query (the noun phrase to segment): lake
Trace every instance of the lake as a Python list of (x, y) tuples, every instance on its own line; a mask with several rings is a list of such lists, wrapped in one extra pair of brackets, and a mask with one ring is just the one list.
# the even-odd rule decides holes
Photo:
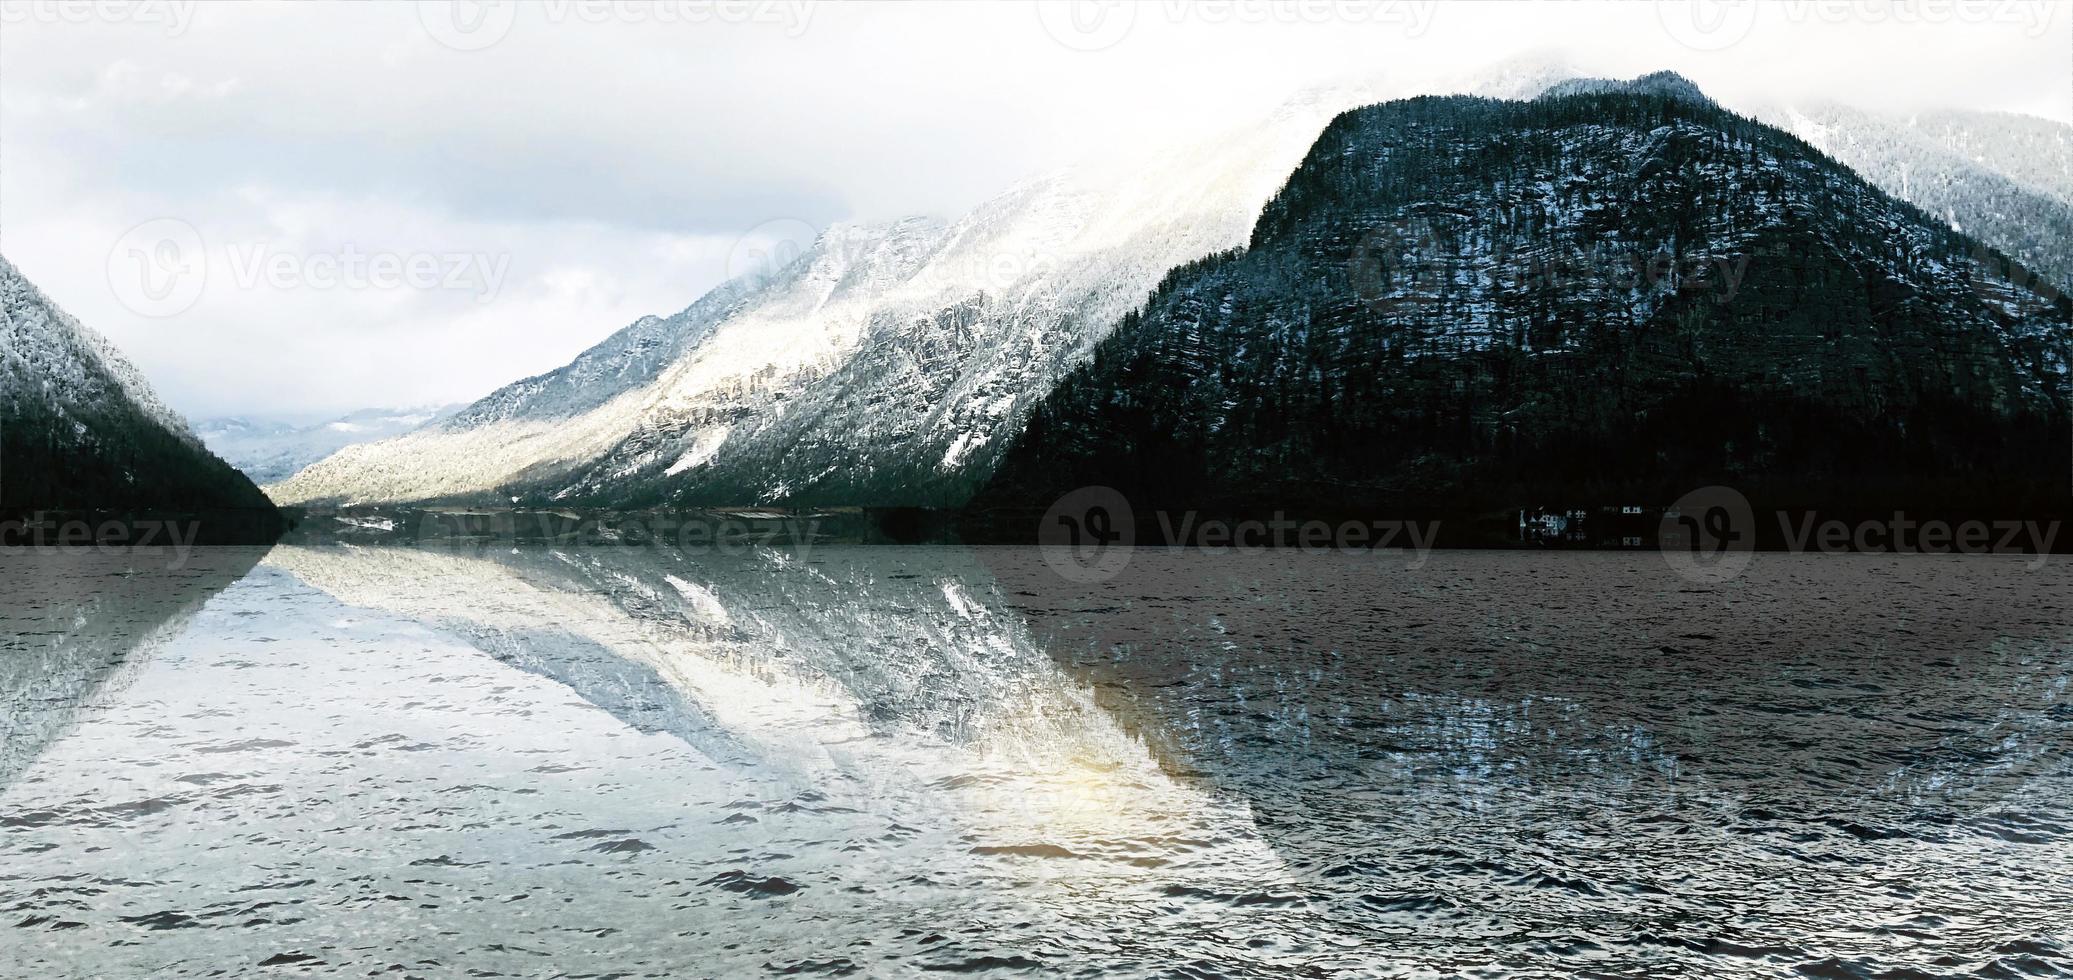
[(1054, 574), (1034, 549), (828, 546), (718, 554), (643, 547), (308, 546), (171, 552), (13, 551), (1, 561), (0, 972), (17, 976), (328, 974), (416, 976), (1070, 975), (1077, 976), (2046, 976), (2073, 973), (2073, 574), (2056, 558), (1760, 554), (1736, 580), (1700, 586), (1670, 573), (1657, 553), (1434, 552), (1425, 560), (1289, 550), (1219, 556), (1144, 548), (1112, 580), (1080, 585)]

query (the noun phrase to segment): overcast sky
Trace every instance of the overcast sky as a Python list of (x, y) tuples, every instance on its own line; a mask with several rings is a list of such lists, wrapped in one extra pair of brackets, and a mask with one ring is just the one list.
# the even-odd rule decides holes
[(4, 0), (0, 22), (0, 250), (67, 310), (117, 341), (173, 405), (191, 415), (278, 414), (470, 400), (505, 382), (550, 369), (642, 314), (670, 314), (757, 258), (765, 240), (839, 222), (958, 213), (1020, 178), (1120, 144), (1156, 142), (1268, 110), (1305, 86), (1349, 77), (1454, 78), (1523, 51), (1553, 51), (1598, 74), (1676, 68), (1724, 101), (1821, 95), (1878, 107), (1950, 106), (2017, 111), (2073, 122), (2073, 5), (2034, 0), (1665, 5), (1552, 0), (1516, 4), (1407, 2), (946, 4), (465, 2), (459, 5), (147, 2), (116, 4)]

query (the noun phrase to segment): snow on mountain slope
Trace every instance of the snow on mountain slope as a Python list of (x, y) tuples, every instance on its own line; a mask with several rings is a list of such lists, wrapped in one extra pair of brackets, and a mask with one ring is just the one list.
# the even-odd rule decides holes
[(456, 413), (463, 405), (394, 408), (370, 408), (312, 424), (297, 420), (249, 416), (218, 417), (201, 420), (194, 428), (207, 448), (258, 482), (278, 481), (348, 445), (395, 437)]
[(1789, 131), (1862, 175), (1873, 184), (2020, 261), (2060, 289), (2073, 288), (2073, 127), (2051, 120), (2005, 113), (1947, 111), (1906, 116), (1873, 112), (1823, 101), (1789, 105), (1756, 105), (1747, 109), (1755, 118)]
[(7, 314), (0, 322), (7, 343), (0, 345), (0, 393), (11, 397), (24, 392), (36, 392), (67, 421), (80, 421), (124, 401), (175, 437), (198, 448), (201, 444), (182, 417), (161, 401), (138, 370), (105, 337), (59, 309), (5, 258), (0, 256), (0, 302)]
[[(442, 424), (393, 440), (350, 447), (269, 490), (289, 503), (525, 502), (599, 506), (795, 504), (958, 505), (988, 474), (1034, 404), (1173, 268), (1245, 244), (1252, 222), (1330, 118), (1347, 109), (1413, 94), (1462, 91), (1527, 99), (1559, 84), (1602, 85), (1556, 55), (1517, 58), (1470, 75), (1410, 84), (1377, 79), (1308, 92), (1263, 120), (1153, 155), (1092, 163), (1023, 182), (948, 224), (916, 218), (881, 226), (830, 228), (799, 261), (764, 279), (730, 281), (672, 318), (644, 318), (557, 371), (510, 385)], [(1981, 126), (1946, 114), (1934, 139), (1910, 137), (1903, 151), (1854, 149), (1865, 141), (1822, 142), (1809, 130), (1787, 127), (1866, 173), (1867, 178), (2050, 275), (2073, 266), (2062, 254), (2073, 237), (2073, 209), (2033, 188), (2051, 186), (2052, 164), (2014, 169), (2056, 138), (2049, 127)], [(1649, 77), (1703, 100), (1687, 82), (1668, 74)], [(1922, 160), (1933, 160), (1938, 178), (1925, 181)]]
[(565, 481), (567, 473), (605, 455), (656, 413), (703, 418), (683, 395), (692, 390), (724, 409), (739, 403), (767, 403), (772, 392), (796, 388), (829, 370), (845, 348), (855, 346), (872, 295), (908, 275), (940, 234), (940, 226), (918, 218), (874, 228), (831, 227), (807, 254), (770, 277), (730, 281), (671, 318), (645, 317), (554, 372), (508, 385), (440, 424), (391, 440), (348, 447), (268, 490), (285, 503), (497, 500), (505, 488), (530, 488)]
[(527, 500), (616, 505), (674, 502), (950, 503), (961, 499), (978, 480), (1000, 444), (1049, 384), (1178, 264), (1243, 244), (1253, 219), (1334, 114), (1389, 95), (1380, 85), (1355, 84), (1308, 93), (1251, 126), (1151, 156), (1093, 163), (1020, 183), (951, 224), (915, 218), (876, 227), (832, 227), (798, 260), (764, 282), (731, 282), (672, 319), (637, 322), (558, 372), (511, 385), (443, 424), (393, 440), (350, 447), (270, 489), (280, 501), (296, 503)]
[[(758, 412), (733, 420), (725, 444), (706, 453), (696, 427), (678, 430), (667, 414), (584, 474), (575, 491), (582, 497), (613, 499), (630, 490), (647, 498), (711, 504), (782, 501), (865, 504), (956, 504), (1046, 389), (1174, 266), (1243, 243), (1252, 217), (1300, 157), (1304, 144), (1338, 110), (1365, 101), (1366, 93), (1339, 90), (1291, 104), (1261, 127), (1205, 145), (1178, 148), (1158, 160), (1076, 170), (1017, 188), (951, 226), (951, 241), (909, 282), (875, 300), (867, 340), (828, 377), (799, 391), (781, 411)], [(667, 471), (694, 453), (705, 455), (694, 482), (672, 482)], [(697, 405), (702, 396), (693, 393), (676, 404)]]
[(1943, 111), (1913, 115), (1906, 120), (1910, 128), (1950, 151), (1997, 172), (2023, 185), (2073, 204), (2073, 126), (2050, 119), (2005, 112)]
[(268, 510), (267, 502), (245, 477), (209, 453), (184, 420), (158, 398), (140, 374), (108, 340), (62, 311), (5, 259), (0, 257), (0, 476), (0, 513), (98, 509), (192, 511), (209, 509)]
[[(2073, 127), (2053, 120), (2011, 113), (1947, 109), (1909, 114), (1872, 111), (1826, 100), (1743, 99), (1724, 103), (1727, 108), (1793, 134), (1857, 172), (1874, 185), (2020, 261), (2060, 289), (2073, 288)], [(1598, 78), (1557, 52), (1543, 52), (1512, 58), (1433, 90), (1518, 99), (1596, 91), (1652, 91), (1703, 101), (1709, 97), (1676, 75), (1660, 72), (1624, 82)]]

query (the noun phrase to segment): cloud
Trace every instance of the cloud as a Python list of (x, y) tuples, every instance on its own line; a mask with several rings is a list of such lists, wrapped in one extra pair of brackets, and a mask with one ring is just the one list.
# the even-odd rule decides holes
[[(1049, 14), (1030, 4), (536, 4), (421, 8), (410, 4), (179, 4), (67, 7), (7, 0), (0, 38), (0, 247), (59, 302), (130, 351), (173, 405), (192, 413), (328, 410), (467, 400), (511, 379), (549, 369), (637, 316), (678, 310), (721, 280), (740, 238), (775, 221), (815, 227), (923, 213), (951, 217), (1023, 177), (1114, 147), (1169, 144), (1233, 118), (1264, 114), (1302, 87), (1353, 75), (1446, 80), (1523, 49), (1552, 47), (1599, 74), (1677, 68), (1725, 101), (1818, 94), (1883, 106), (1943, 102), (2073, 118), (2073, 12), (2055, 5), (1766, 5), (1732, 41), (1674, 26), (1687, 8), (1625, 3), (1427, 4), (1409, 2), (1136, 4), (1075, 0)], [(108, 277), (111, 256), (141, 225), (184, 222), (203, 242), (209, 276), (191, 305), (170, 316), (140, 314)], [(336, 284), (353, 256), (420, 265), (456, 257), (505, 262), (496, 290)], [(287, 269), (285, 276), (232, 276), (257, 258)]]

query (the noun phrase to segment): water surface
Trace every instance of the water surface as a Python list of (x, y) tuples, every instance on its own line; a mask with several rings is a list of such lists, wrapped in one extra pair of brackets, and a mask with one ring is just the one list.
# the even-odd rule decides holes
[(1762, 556), (1737, 582), (1695, 588), (1639, 554), (1437, 553), (1422, 567), (1357, 555), (1143, 553), (1103, 586), (1067, 584), (1026, 549), (823, 548), (730, 556), (649, 549), (331, 547), (204, 551), (179, 570), (158, 556), (14, 555), (1, 567), (0, 670), (7, 710), (0, 776), (0, 963), (19, 976), (318, 974), (569, 976), (907, 975), (928, 972), (1096, 976), (1577, 975), (2049, 976), (2073, 972), (2068, 574), (2021, 558)]

